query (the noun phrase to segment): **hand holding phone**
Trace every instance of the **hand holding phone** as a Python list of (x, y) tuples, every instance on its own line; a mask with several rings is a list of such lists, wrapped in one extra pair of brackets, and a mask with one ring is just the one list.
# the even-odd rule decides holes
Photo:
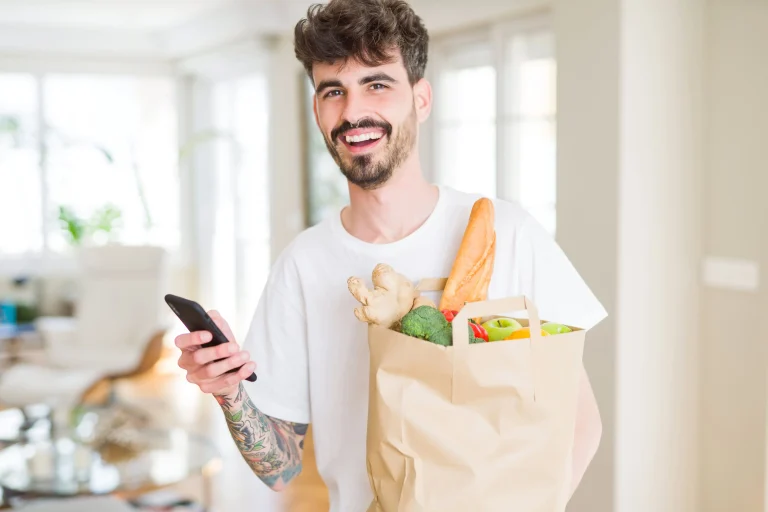
[[(190, 332), (177, 338), (177, 345), (188, 353), (182, 354), (179, 365), (188, 371), (188, 380), (198, 383), (204, 392), (214, 392), (223, 387), (230, 387), (244, 378), (252, 383), (258, 379), (253, 371), (247, 369), (256, 365), (245, 360), (248, 355), (240, 351), (234, 340), (230, 341), (213, 319), (197, 302), (171, 294), (166, 294), (165, 301)], [(210, 341), (204, 342), (207, 333), (209, 333)], [(228, 329), (225, 321), (221, 319), (224, 328)], [(217, 377), (228, 375), (226, 379), (221, 380)], [(214, 379), (219, 381), (214, 384), (209, 383)]]

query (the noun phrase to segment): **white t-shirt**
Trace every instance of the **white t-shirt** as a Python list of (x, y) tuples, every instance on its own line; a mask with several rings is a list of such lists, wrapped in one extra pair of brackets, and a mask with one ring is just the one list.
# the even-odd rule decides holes
[[(243, 382), (254, 404), (265, 414), (284, 420), (312, 424), (318, 469), (329, 490), (331, 512), (363, 512), (373, 499), (366, 470), (366, 435), (369, 365), (366, 323), (358, 321), (352, 312), (359, 304), (346, 288), (349, 276), (361, 277), (370, 288), (371, 272), (377, 263), (386, 263), (415, 282), (423, 278), (448, 277), (467, 224), (472, 206), (478, 196), (441, 186), (439, 198), (433, 213), (419, 229), (406, 238), (390, 244), (370, 244), (353, 237), (342, 226), (339, 214), (303, 232), (286, 248), (275, 263), (243, 346), (257, 364), (257, 383)], [(550, 235), (525, 211), (515, 203), (494, 199), (497, 245), (489, 298), (526, 295), (538, 306), (540, 317), (587, 329), (605, 318), (606, 312)]]

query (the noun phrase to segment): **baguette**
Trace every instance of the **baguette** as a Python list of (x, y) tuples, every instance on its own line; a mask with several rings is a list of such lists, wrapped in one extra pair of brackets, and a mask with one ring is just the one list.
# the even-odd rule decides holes
[(460, 310), (466, 302), (473, 302), (486, 300), (494, 266), (496, 233), (494, 227), (494, 206), (492, 200), (485, 198), (481, 198), (474, 203), (466, 229), (452, 268), (443, 291), (439, 306), (441, 310)]

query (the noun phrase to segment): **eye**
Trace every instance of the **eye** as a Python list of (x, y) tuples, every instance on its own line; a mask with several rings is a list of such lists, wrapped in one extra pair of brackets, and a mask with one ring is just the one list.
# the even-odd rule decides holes
[(388, 87), (384, 84), (380, 83), (375, 83), (371, 85), (371, 88), (375, 90), (380, 90), (385, 89)]
[(325, 94), (324, 97), (327, 98), (328, 98), (342, 94), (342, 91), (337, 89), (336, 90), (332, 90)]

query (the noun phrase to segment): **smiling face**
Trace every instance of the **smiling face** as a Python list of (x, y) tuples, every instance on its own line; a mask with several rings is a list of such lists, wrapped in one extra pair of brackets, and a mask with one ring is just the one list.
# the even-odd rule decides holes
[(412, 154), (418, 138), (418, 124), (427, 117), (429, 109), (429, 86), (424, 79), (411, 86), (407, 72), (399, 56), (391, 62), (374, 67), (369, 67), (352, 60), (345, 63), (328, 64), (318, 63), (313, 66), (313, 78), (316, 85), (315, 116), (329, 151), (344, 175), (350, 182), (366, 190), (375, 189), (385, 183)]

